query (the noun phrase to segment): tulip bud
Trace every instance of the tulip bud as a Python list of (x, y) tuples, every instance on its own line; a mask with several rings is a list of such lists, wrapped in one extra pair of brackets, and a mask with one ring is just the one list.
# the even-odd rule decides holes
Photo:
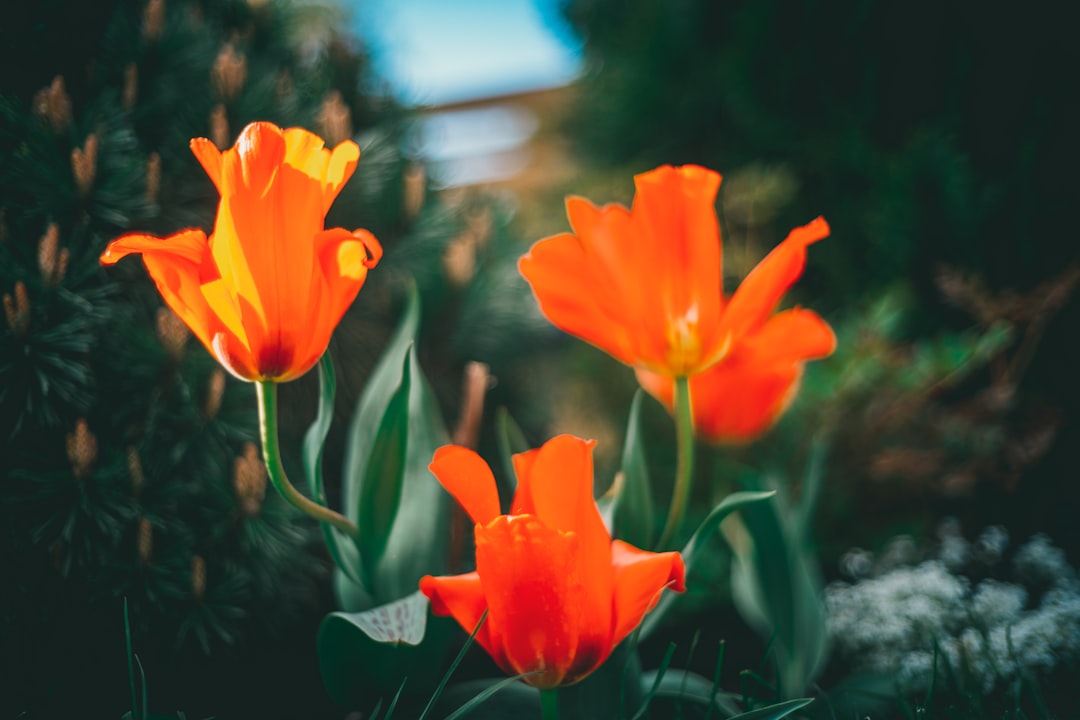
[(161, 178), (161, 156), (156, 152), (152, 152), (147, 156), (146, 173), (146, 185), (145, 196), (148, 202), (152, 204), (157, 203), (160, 190)]
[(170, 308), (162, 306), (158, 309), (156, 320), (156, 333), (158, 338), (169, 357), (174, 361), (179, 361), (182, 355), (190, 332), (185, 324)]
[(49, 223), (44, 234), (39, 240), (38, 253), (38, 262), (44, 284), (51, 287), (60, 283), (64, 278), (69, 259), (69, 252), (67, 248), (59, 248), (59, 229), (57, 223)]
[(266, 491), (267, 471), (260, 457), (258, 448), (252, 443), (245, 443), (243, 455), (235, 460), (233, 477), (234, 489), (241, 512), (245, 517), (252, 518), (259, 515)]
[(192, 557), (191, 566), (191, 589), (193, 599), (197, 602), (201, 602), (205, 594), (206, 584), (206, 562), (201, 556), (197, 555)]
[(443, 269), (448, 280), (454, 287), (464, 287), (472, 280), (476, 271), (476, 242), (472, 234), (466, 231), (449, 242), (443, 254)]
[(20, 281), (16, 281), (14, 291), (14, 297), (10, 294), (4, 294), (3, 301), (5, 316), (9, 327), (14, 335), (23, 335), (27, 332), (30, 321), (30, 306), (25, 284)]
[(404, 190), (403, 209), (406, 216), (409, 220), (413, 220), (419, 214), (424, 202), (426, 190), (426, 173), (422, 164), (414, 163), (404, 172)]
[(229, 146), (229, 129), (228, 118), (224, 104), (217, 104), (211, 112), (209, 120), (210, 126), (210, 138), (218, 148), (223, 148)]
[(316, 118), (317, 129), (326, 141), (327, 146), (332, 147), (343, 141), (352, 137), (352, 130), (351, 111), (344, 102), (341, 93), (337, 90), (330, 90), (324, 97)]
[(122, 107), (126, 110), (131, 110), (134, 106), (137, 100), (138, 76), (137, 65), (133, 62), (126, 64), (124, 71), (122, 87), (121, 100)]
[(97, 438), (89, 429), (85, 419), (81, 418), (77, 420), (74, 432), (67, 434), (66, 439), (67, 456), (75, 478), (80, 481), (89, 476), (97, 462), (98, 456)]
[(150, 0), (143, 12), (142, 35), (144, 40), (148, 42), (156, 41), (162, 34), (165, 22), (166, 9), (164, 0)]
[(231, 42), (225, 42), (220, 50), (215, 60), (211, 73), (212, 84), (219, 97), (227, 102), (235, 99), (245, 83), (247, 70), (246, 56), (237, 53)]
[(91, 133), (86, 139), (82, 148), (73, 148), (71, 155), (71, 163), (77, 189), (81, 198), (87, 196), (92, 188), (96, 176), (98, 140), (96, 133)]
[(485, 394), (491, 386), (492, 378), (489, 368), (486, 364), (474, 361), (466, 364), (464, 375), (462, 400), (458, 422), (453, 434), (452, 439), (455, 444), (471, 448), (476, 448), (480, 424), (483, 414)]
[(72, 119), (72, 107), (70, 97), (66, 92), (62, 76), (56, 76), (50, 85), (36, 93), (33, 102), (35, 112), (46, 119), (55, 133), (60, 134), (68, 128)]
[(203, 407), (203, 414), (207, 421), (213, 420), (217, 415), (220, 409), (226, 382), (225, 372), (217, 367), (210, 375), (208, 382), (205, 401)]
[(136, 536), (136, 545), (137, 555), (142, 565), (147, 566), (150, 562), (153, 549), (153, 531), (151, 523), (147, 517), (142, 517), (139, 519)]
[(128, 473), (131, 480), (132, 495), (138, 498), (146, 481), (138, 452), (135, 447), (129, 446), (126, 451)]

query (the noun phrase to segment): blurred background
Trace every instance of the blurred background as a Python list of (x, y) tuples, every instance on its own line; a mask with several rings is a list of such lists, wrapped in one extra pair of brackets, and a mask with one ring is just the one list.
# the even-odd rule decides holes
[[(808, 366), (799, 398), (777, 427), (748, 447), (700, 447), (693, 521), (753, 472), (771, 476), (797, 503), (811, 457), (824, 458), (809, 543), (825, 582), (867, 579), (850, 558), (883, 558), (902, 536), (909, 566), (940, 554), (950, 538), (973, 542), (999, 527), (1015, 548), (1042, 532), (1069, 568), (1080, 562), (1077, 405), (1080, 400), (1075, 210), (1080, 99), (1069, 69), (1080, 65), (1063, 6), (1045, 2), (1020, 11), (990, 4), (677, 0), (341, 0), (337, 3), (263, 0), (41, 0), (0, 10), (0, 361), (0, 544), (6, 579), (0, 586), (0, 714), (6, 717), (120, 716), (129, 708), (122, 607), (125, 597), (154, 707), (195, 717), (344, 717), (349, 711), (323, 689), (311, 640), (324, 613), (334, 610), (327, 559), (316, 530), (278, 502), (254, 458), (255, 406), (251, 388), (226, 376), (162, 305), (139, 262), (103, 271), (96, 261), (105, 244), (121, 233), (211, 226), (217, 195), (186, 147), (198, 135), (227, 148), (247, 121), (307, 126), (333, 143), (352, 136), (363, 148), (358, 171), (331, 212), (327, 225), (370, 228), (388, 250), (331, 344), (341, 388), (326, 462), (332, 504), (340, 482), (346, 430), (365, 380), (394, 326), (410, 281), (424, 300), (419, 356), (451, 427), (460, 411), (465, 363), (483, 361), (493, 376), (477, 444), (484, 457), (496, 458), (495, 408), (507, 407), (533, 446), (562, 431), (597, 438), (597, 490), (613, 481), (635, 384), (632, 371), (544, 322), (514, 264), (534, 240), (567, 230), (564, 196), (630, 203), (634, 175), (664, 163), (702, 163), (725, 175), (719, 202), (728, 292), (792, 228), (823, 214), (833, 235), (811, 248), (806, 273), (787, 301), (816, 309), (833, 325), (841, 342), (835, 356)], [(676, 640), (728, 638), (727, 687), (767, 651), (728, 603), (729, 552), (717, 537), (715, 559), (668, 634)], [(647, 400), (643, 413), (657, 508), (668, 504), (673, 431), (663, 408)], [(300, 440), (315, 411), (316, 381), (309, 376), (282, 388), (286, 463), (298, 463)], [(1080, 658), (1079, 630), (1040, 671), (1049, 678)], [(837, 651), (821, 683), (840, 678), (860, 660)], [(1008, 581), (1004, 566), (983, 564), (964, 577)], [(1038, 610), (1040, 590), (1014, 611)]]

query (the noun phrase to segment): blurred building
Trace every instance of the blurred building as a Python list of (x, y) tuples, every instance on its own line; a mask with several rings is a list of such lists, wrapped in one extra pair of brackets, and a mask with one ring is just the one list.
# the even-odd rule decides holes
[(511, 185), (522, 190), (538, 183), (557, 182), (567, 161), (554, 130), (581, 65), (579, 45), (562, 22), (554, 2), (546, 0), (465, 0), (449, 3), (433, 0), (377, 0), (354, 7), (355, 30), (373, 50), (375, 64), (394, 96), (407, 105), (422, 110), (413, 135), (416, 150), (428, 161), (432, 177), (446, 188), (494, 183)]

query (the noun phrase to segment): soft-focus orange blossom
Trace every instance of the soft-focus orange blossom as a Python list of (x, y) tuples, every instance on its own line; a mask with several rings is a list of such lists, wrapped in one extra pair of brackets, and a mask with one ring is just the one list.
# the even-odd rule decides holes
[[(821, 217), (809, 224), (794, 230), (751, 271), (726, 304), (725, 315), (737, 341), (721, 360), (701, 373), (689, 378), (695, 433), (713, 442), (726, 443), (748, 442), (769, 429), (782, 415), (796, 395), (806, 361), (830, 356), (836, 346), (836, 338), (830, 326), (813, 311), (797, 307), (774, 313), (775, 305), (802, 273), (808, 245), (827, 236), (830, 228)], [(636, 375), (643, 388), (672, 410), (674, 385), (672, 379), (644, 368), (636, 368)]]
[(297, 127), (283, 130), (268, 122), (255, 122), (244, 128), (233, 147), (223, 152), (205, 138), (192, 139), (190, 147), (221, 195), (213, 234), (208, 238), (201, 229), (187, 229), (165, 238), (131, 233), (111, 242), (100, 259), (107, 266), (130, 254), (141, 254), (147, 270), (167, 303), (226, 369), (243, 380), (283, 382), (299, 376), (312, 367), (326, 350), (331, 334), (382, 254), (381, 246), (367, 230), (324, 229), (325, 214), (356, 167), (360, 151), (355, 143), (345, 140), (330, 151), (318, 136)]
[(523, 680), (541, 690), (572, 684), (587, 676), (607, 659), (614, 647), (638, 625), (666, 587), (681, 592), (684, 588), (684, 564), (678, 552), (650, 553), (609, 537), (593, 497), (592, 442), (564, 434), (531, 451), (513, 457), (518, 486), (509, 515), (501, 515), (495, 481), (488, 465), (475, 452), (456, 445), (439, 448), (429, 468), (475, 521), (476, 572), (446, 577), (424, 576), (419, 585), (437, 615), (452, 615), (465, 630), (472, 631), (486, 610), (488, 614), (475, 639), (507, 674), (537, 673)]
[[(831, 328), (817, 315), (809, 310), (795, 308), (774, 315), (758, 330), (739, 343), (734, 351), (714, 366), (689, 378), (694, 434), (716, 443), (740, 443), (750, 441), (768, 430), (785, 411), (797, 394), (805, 360), (829, 356), (837, 343)], [(659, 400), (671, 411), (673, 407), (674, 381), (665, 376), (638, 368), (636, 375), (643, 388)]]
[(715, 201), (721, 178), (717, 173), (698, 166), (662, 167), (635, 177), (636, 194), (630, 211), (617, 203), (598, 208), (580, 196), (567, 198), (566, 208), (573, 231), (538, 241), (519, 262), (520, 272), (530, 284), (544, 315), (556, 326), (599, 347), (626, 364), (675, 377), (697, 374), (725, 355), (732, 342), (731, 330), (723, 323), (722, 260)]
[(631, 210), (614, 203), (598, 209), (585, 199), (570, 197), (566, 204), (573, 231), (538, 241), (519, 262), (520, 271), (531, 286), (544, 315), (558, 327), (593, 344), (634, 368), (642, 387), (672, 408), (674, 377), (689, 377), (696, 433), (717, 442), (750, 441), (773, 424), (794, 398), (805, 361), (830, 355), (836, 345), (833, 331), (815, 312), (798, 308), (775, 314), (777, 303), (803, 272), (807, 246), (827, 236), (830, 228), (822, 217), (796, 229), (758, 265), (729, 297), (723, 293), (721, 241), (714, 203), (721, 179), (716, 172), (695, 166), (664, 166), (635, 177), (636, 193)]

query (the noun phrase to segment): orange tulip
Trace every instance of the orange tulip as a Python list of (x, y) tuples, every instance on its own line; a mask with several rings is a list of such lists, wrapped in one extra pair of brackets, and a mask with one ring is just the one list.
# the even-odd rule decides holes
[(530, 284), (545, 316), (556, 326), (591, 343), (629, 365), (672, 376), (691, 376), (711, 366), (729, 350), (732, 339), (723, 314), (721, 245), (714, 201), (721, 179), (717, 173), (697, 166), (663, 167), (635, 177), (636, 194), (631, 211), (616, 203), (599, 208), (581, 197), (569, 197), (565, 205), (574, 234), (566, 233), (538, 241), (519, 262), (520, 272)]
[(655, 605), (665, 587), (684, 591), (684, 565), (678, 552), (650, 553), (609, 537), (593, 497), (593, 442), (562, 434), (539, 448), (513, 457), (518, 486), (509, 515), (501, 515), (494, 476), (477, 453), (457, 445), (438, 449), (429, 468), (475, 521), (476, 572), (450, 577), (425, 576), (419, 584), (436, 614), (453, 616), (464, 629), (471, 631), (487, 609), (488, 616), (475, 638), (507, 674), (537, 673), (523, 680), (543, 690), (578, 682), (596, 669)]
[[(733, 316), (729, 324), (734, 340), (728, 353), (715, 365), (689, 378), (695, 433), (715, 442), (746, 442), (766, 431), (782, 415), (796, 395), (806, 360), (826, 357), (834, 351), (837, 341), (831, 327), (813, 311), (797, 307), (774, 314), (773, 309), (781, 297), (802, 273), (806, 256), (806, 246), (826, 236), (829, 228), (823, 219), (819, 218), (808, 225), (795, 230), (753, 269), (726, 304), (725, 315)], [(635, 374), (643, 388), (672, 410), (674, 385), (672, 378), (638, 367)]]
[(554, 325), (593, 344), (634, 368), (641, 386), (671, 408), (674, 377), (688, 377), (697, 434), (718, 441), (746, 441), (763, 432), (779, 417), (795, 395), (804, 361), (829, 355), (835, 347), (835, 336), (825, 321), (811, 311), (798, 308), (774, 314), (776, 304), (803, 272), (807, 246), (829, 235), (828, 224), (821, 218), (795, 230), (749, 274), (731, 296), (723, 295), (721, 243), (714, 205), (721, 178), (717, 173), (697, 166), (662, 167), (635, 177), (636, 195), (630, 211), (615, 203), (598, 209), (585, 199), (570, 197), (566, 204), (574, 234), (562, 234), (537, 242), (519, 262), (520, 271), (530, 284), (544, 314)]
[(209, 239), (201, 229), (187, 229), (165, 238), (131, 233), (111, 242), (100, 259), (107, 266), (130, 254), (140, 254), (166, 303), (185, 323), (227, 370), (243, 380), (280, 382), (294, 379), (310, 369), (326, 350), (332, 332), (382, 254), (381, 246), (367, 230), (323, 229), (326, 213), (358, 163), (359, 149), (355, 143), (345, 140), (330, 151), (316, 134), (297, 128), (283, 130), (268, 122), (255, 122), (243, 129), (233, 148), (222, 152), (205, 137), (191, 140), (191, 149), (221, 194), (214, 230)]

